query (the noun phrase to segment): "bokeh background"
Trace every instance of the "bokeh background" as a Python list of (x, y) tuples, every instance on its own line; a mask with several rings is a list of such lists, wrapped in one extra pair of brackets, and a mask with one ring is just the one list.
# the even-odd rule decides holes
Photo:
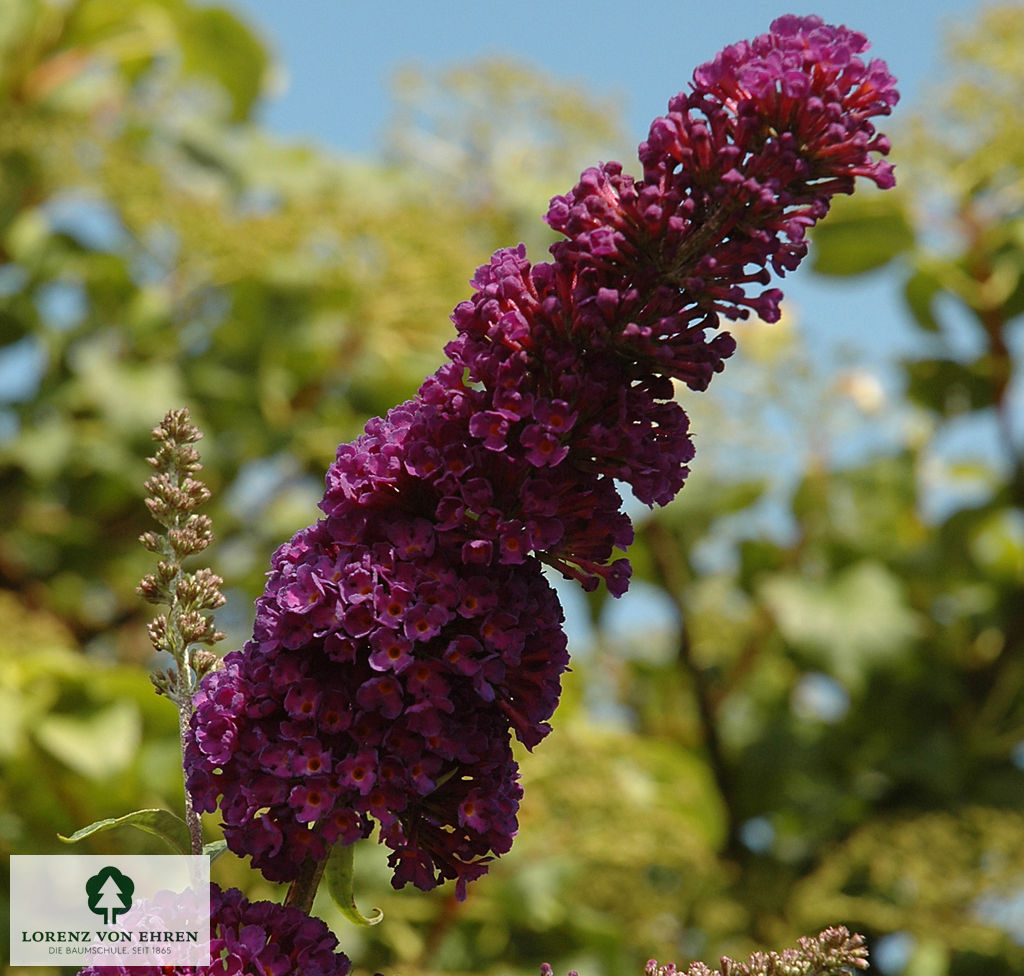
[[(740, 323), (738, 353), (708, 393), (685, 397), (699, 445), (692, 478), (677, 501), (655, 514), (639, 508), (634, 587), (618, 602), (561, 587), (575, 659), (552, 735), (522, 761), (526, 794), (517, 844), (459, 905), (448, 892), (391, 891), (383, 851), (367, 842), (357, 854), (357, 898), (386, 912), (382, 925), (358, 931), (318, 901), (360, 973), (536, 974), (541, 960), (591, 976), (639, 974), (645, 961), (743, 956), (840, 922), (865, 933), (882, 976), (1010, 976), (1024, 972), (1024, 185), (1024, 5), (921, 2), (817, 3), (816, 12), (864, 31), (901, 81), (904, 99), (890, 122), (899, 189), (840, 201), (814, 238), (810, 262), (785, 285), (789, 301), (781, 324)], [(595, 160), (632, 157), (651, 117), (721, 45), (764, 31), (777, 11), (764, 2), (510, 5), (313, 2), (213, 5), (187, 0), (0, 0), (0, 854), (59, 852), (58, 834), (141, 807), (181, 805), (174, 709), (151, 692), (145, 608), (133, 590), (150, 560), (135, 540), (148, 526), (142, 499), (150, 430), (168, 409), (186, 405), (207, 435), (202, 445), (218, 542), (208, 554), (230, 597), (218, 620), (232, 648), (245, 639), (271, 550), (311, 519), (335, 445), (410, 393), (437, 364), (472, 271), (496, 247), (525, 240), (538, 261), (550, 240), (539, 216)], [(157, 840), (130, 829), (91, 837), (82, 849), (162, 852)], [(228, 855), (213, 874), (262, 898), (282, 896)]]

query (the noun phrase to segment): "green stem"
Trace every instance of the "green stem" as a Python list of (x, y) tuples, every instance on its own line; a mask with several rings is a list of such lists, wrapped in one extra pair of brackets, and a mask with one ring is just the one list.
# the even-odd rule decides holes
[[(179, 741), (182, 761), (183, 777), (188, 777), (185, 765), (185, 752), (188, 732), (193, 711), (188, 664), (180, 663), (178, 669), (177, 707), (179, 722)], [(196, 856), (202, 854), (203, 842), (201, 816), (194, 808), (186, 782), (184, 790), (184, 814), (189, 833), (191, 853)]]

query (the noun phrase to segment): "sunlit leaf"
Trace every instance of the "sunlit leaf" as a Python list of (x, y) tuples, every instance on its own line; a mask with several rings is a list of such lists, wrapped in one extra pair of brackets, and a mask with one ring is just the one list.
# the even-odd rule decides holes
[(92, 779), (101, 779), (115, 775), (125, 769), (135, 756), (140, 741), (141, 725), (138, 709), (132, 701), (118, 701), (87, 715), (51, 714), (40, 720), (33, 733), (36, 740), (47, 751), (73, 770)]
[(822, 275), (845, 276), (858, 274), (881, 267), (914, 246), (915, 236), (897, 193), (854, 198), (836, 198), (827, 220), (815, 228), (812, 236), (811, 259), (814, 270)]
[(899, 580), (879, 562), (864, 561), (843, 571), (826, 583), (793, 574), (779, 574), (766, 578), (761, 585), (761, 592), (786, 639), (828, 665), (832, 673), (847, 683), (855, 684), (864, 680), (866, 667), (887, 661), (902, 654), (910, 641), (921, 630), (916, 616), (906, 604), (904, 589)]
[(969, 543), (972, 554), (992, 576), (1024, 586), (1024, 516), (1019, 509), (1002, 508), (992, 513), (979, 524), (971, 534)]
[(231, 120), (239, 121), (247, 117), (256, 99), (263, 93), (269, 62), (265, 49), (250, 28), (224, 6), (191, 8), (187, 29), (182, 36), (186, 70), (215, 78), (231, 97)]
[(208, 856), (212, 864), (216, 860), (228, 850), (226, 841), (222, 839), (205, 844), (203, 848), (203, 854)]
[(68, 844), (76, 843), (98, 833), (105, 832), (123, 826), (130, 826), (160, 838), (177, 854), (188, 855), (191, 849), (188, 827), (183, 819), (166, 810), (160, 809), (146, 809), (133, 812), (124, 816), (96, 822), (80, 829), (68, 836), (58, 835), (61, 841)]

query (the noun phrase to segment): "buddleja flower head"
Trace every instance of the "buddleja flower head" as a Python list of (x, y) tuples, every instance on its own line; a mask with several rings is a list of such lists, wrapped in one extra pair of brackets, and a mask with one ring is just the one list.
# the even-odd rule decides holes
[(300, 973), (304, 976), (346, 976), (350, 969), (349, 958), (339, 951), (337, 939), (322, 920), (313, 918), (301, 911), (270, 902), (250, 902), (236, 889), (223, 890), (211, 884), (211, 919), (210, 942), (212, 964), (208, 966), (121, 967), (117, 966), (88, 967), (79, 971), (79, 976), (222, 976), (261, 976)]
[(350, 843), (379, 823), (398, 885), (411, 881), (424, 889), (454, 877), (458, 893), (512, 842), (520, 793), (509, 735), (532, 747), (547, 733), (567, 659), (560, 607), (542, 572), (545, 563), (591, 590), (603, 581), (615, 596), (628, 586), (629, 565), (621, 554), (633, 537), (616, 482), (647, 504), (666, 504), (682, 486), (694, 450), (673, 380), (702, 391), (735, 348), (731, 336), (715, 331), (722, 318), (777, 317), (781, 292), (759, 287), (796, 266), (806, 251), (805, 230), (824, 215), (834, 193), (851, 191), (857, 175), (891, 186), (891, 169), (871, 156), (889, 149), (869, 121), (896, 103), (893, 81), (879, 62), (863, 63), (864, 36), (808, 18), (784, 17), (763, 37), (730, 48), (695, 73), (691, 90), (674, 98), (639, 149), (644, 179), (634, 180), (615, 162), (587, 171), (573, 191), (552, 201), (546, 221), (564, 235), (547, 263), (531, 265), (523, 247), (500, 250), (473, 277), (474, 295), (453, 311), (457, 337), (445, 348), (449, 361), (424, 383), (415, 397), (368, 424), (362, 437), (341, 446), (327, 476), (321, 518), (276, 553), (251, 641), (203, 684), (188, 752), (189, 786), (200, 809), (221, 809), (228, 843), (274, 880), (293, 879), (305, 858), (322, 859), (331, 842)]

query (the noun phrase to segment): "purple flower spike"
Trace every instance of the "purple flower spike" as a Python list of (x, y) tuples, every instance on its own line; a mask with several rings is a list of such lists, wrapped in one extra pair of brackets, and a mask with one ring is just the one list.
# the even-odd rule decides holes
[(113, 966), (88, 967), (79, 971), (79, 976), (200, 976), (207, 973), (244, 974), (251, 973), (274, 974), (301, 973), (305, 976), (345, 976), (350, 970), (350, 961), (338, 948), (338, 941), (322, 920), (311, 917), (299, 910), (270, 902), (250, 902), (236, 889), (223, 890), (211, 884), (211, 920), (210, 945), (214, 966), (163, 966), (159, 967)]
[(673, 98), (639, 149), (643, 180), (627, 176), (618, 162), (587, 170), (569, 193), (552, 199), (546, 219), (565, 238), (551, 247), (551, 263), (530, 264), (523, 245), (497, 251), (472, 279), (473, 295), (453, 310), (457, 335), (445, 349), (449, 361), (423, 383), (415, 398), (370, 421), (359, 439), (340, 446), (326, 477), (322, 518), (277, 550), (251, 640), (202, 683), (187, 751), (188, 785), (198, 810), (222, 812), (228, 844), (276, 882), (294, 879), (306, 858), (322, 859), (331, 843), (350, 844), (379, 825), (398, 887), (410, 882), (424, 889), (455, 879), (457, 896), (512, 844), (521, 792), (510, 746), (512, 734), (531, 749), (547, 734), (568, 660), (560, 606), (542, 571), (547, 565), (591, 591), (603, 582), (615, 597), (627, 590), (631, 569), (622, 554), (633, 538), (617, 484), (626, 484), (642, 503), (665, 505), (681, 490), (693, 453), (688, 420), (675, 398), (679, 384), (702, 391), (735, 349), (731, 335), (716, 331), (722, 320), (778, 319), (781, 293), (769, 280), (796, 267), (807, 251), (806, 231), (826, 214), (832, 195), (851, 192), (858, 175), (891, 187), (892, 168), (875, 158), (889, 150), (870, 119), (889, 114), (898, 97), (884, 63), (861, 61), (865, 37), (814, 18), (783, 17), (755, 41), (733, 45), (695, 72), (690, 90)]

